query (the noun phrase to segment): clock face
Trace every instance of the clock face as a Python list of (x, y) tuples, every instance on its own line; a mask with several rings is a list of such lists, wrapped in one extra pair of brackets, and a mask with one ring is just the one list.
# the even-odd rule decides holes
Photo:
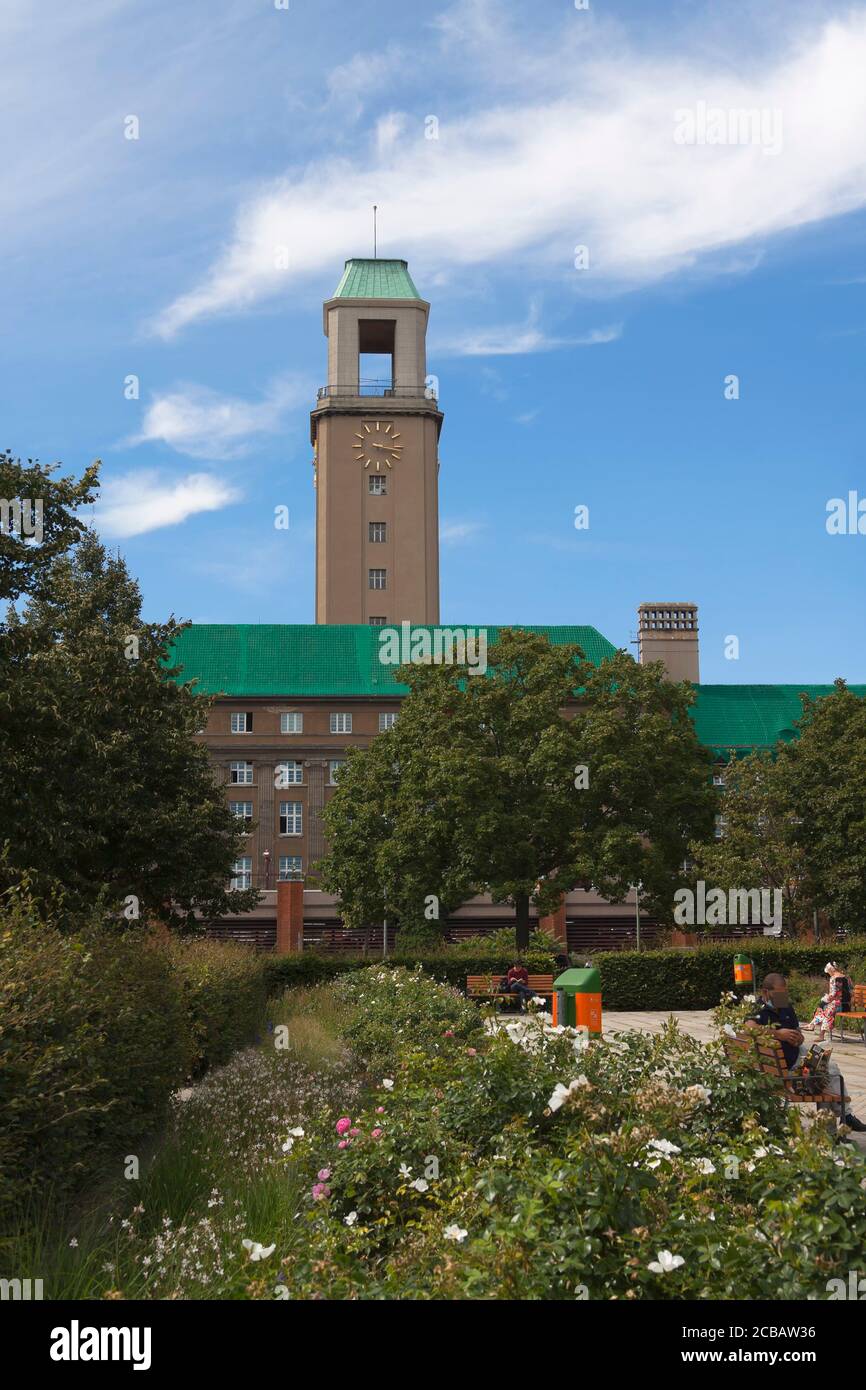
[(362, 463), (365, 469), (372, 468), (376, 471), (381, 471), (386, 467), (390, 469), (400, 457), (403, 446), (400, 442), (400, 434), (392, 423), (384, 423), (380, 421), (363, 422), (362, 430), (355, 433), (354, 454), (356, 460)]

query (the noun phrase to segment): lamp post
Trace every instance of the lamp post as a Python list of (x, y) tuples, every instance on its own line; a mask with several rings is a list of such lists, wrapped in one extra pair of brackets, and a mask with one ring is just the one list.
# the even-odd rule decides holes
[(271, 855), (269, 850), (264, 850), (262, 856), (264, 860), (265, 872), (265, 886), (266, 890), (269, 889), (270, 877), (270, 869)]
[(640, 909), (639, 903), (640, 897), (640, 891), (642, 887), (642, 881), (639, 881), (633, 885), (635, 893), (635, 911), (636, 933), (636, 949), (640, 952), (641, 946)]

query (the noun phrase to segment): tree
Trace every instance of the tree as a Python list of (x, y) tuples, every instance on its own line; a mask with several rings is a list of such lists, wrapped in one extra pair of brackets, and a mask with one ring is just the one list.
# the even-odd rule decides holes
[(793, 841), (808, 867), (818, 905), (827, 911), (835, 926), (862, 927), (866, 900), (866, 701), (853, 693), (842, 679), (835, 680), (833, 693), (817, 700), (803, 695), (803, 713), (798, 723), (799, 739), (779, 747), (778, 762), (783, 774), (786, 801), (793, 819)]
[(70, 477), (58, 479), (52, 477), (56, 467), (44, 466), (31, 459), (24, 464), (7, 450), (0, 453), (0, 603), (13, 601), (23, 594), (39, 593), (54, 561), (81, 537), (86, 526), (75, 513), (77, 508), (94, 500), (98, 480), (99, 462), (95, 462), (78, 481)]
[[(555, 647), (539, 634), (505, 629), (488, 655), (488, 674), (468, 677), (460, 667), (411, 665), (397, 673), (410, 690), (395, 726), (368, 749), (351, 753), (325, 817), (331, 848), (321, 868), (325, 885), (340, 896), (347, 921), (360, 922), (387, 916), (405, 924), (417, 922), (434, 901), (442, 917), (477, 892), (515, 905), (519, 943), (528, 942), (530, 904), (549, 912), (576, 882), (594, 883), (603, 893), (620, 898), (640, 878), (651, 905), (670, 905), (688, 840), (711, 826), (714, 806), (707, 758), (699, 746), (688, 714), (689, 688), (666, 683), (662, 666), (640, 667), (623, 652), (595, 670), (576, 646)], [(563, 715), (583, 686), (573, 717)]]
[(767, 749), (731, 761), (725, 771), (725, 786), (718, 808), (724, 824), (721, 839), (692, 846), (697, 876), (728, 893), (733, 889), (769, 888), (782, 890), (783, 920), (791, 924), (810, 920), (815, 901), (815, 890), (805, 849), (797, 840), (797, 825), (791, 802), (789, 764)]
[(0, 868), (0, 887), (29, 877), (32, 892), (44, 903), (61, 896), (68, 922), (86, 915), (97, 900), (109, 913), (155, 917), (176, 925), (193, 926), (198, 911), (207, 919), (254, 906), (257, 893), (229, 893), (230, 868), (245, 841), (214, 780), (206, 750), (194, 740), (210, 702), (168, 677), (178, 674), (164, 665), (181, 626), (172, 619), (161, 625), (142, 621), (140, 592), (120, 558), (109, 557), (96, 537), (87, 530), (73, 550), (39, 569), (37, 586), (21, 614), (11, 608), (0, 641), (0, 760), (5, 794), (0, 803), (0, 845), (6, 848)]

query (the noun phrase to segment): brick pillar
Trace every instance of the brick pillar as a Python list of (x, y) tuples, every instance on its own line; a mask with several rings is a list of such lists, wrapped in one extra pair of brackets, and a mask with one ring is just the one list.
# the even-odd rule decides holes
[(276, 927), (276, 940), (275, 949), (278, 954), (300, 952), (303, 948), (303, 880), (298, 879), (278, 882), (277, 886)]
[(550, 935), (556, 943), (561, 945), (567, 951), (567, 937), (565, 900), (563, 898), (558, 909), (554, 913), (538, 918), (538, 929)]

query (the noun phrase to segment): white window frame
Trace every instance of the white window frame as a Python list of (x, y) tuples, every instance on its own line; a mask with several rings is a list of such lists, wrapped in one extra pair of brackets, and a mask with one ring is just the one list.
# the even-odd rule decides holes
[[(245, 761), (230, 762), (230, 785), (252, 785), (254, 772), (252, 763)], [(235, 775), (243, 770), (243, 776)]]
[(329, 722), (329, 726), (331, 734), (351, 734), (352, 730), (353, 718), (352, 713), (336, 712), (331, 712)]
[(294, 785), (302, 785), (304, 781), (304, 772), (303, 761), (296, 759), (286, 759), (277, 763), (275, 767), (275, 788), (282, 788)]
[[(280, 828), (279, 832), (281, 836), (300, 837), (303, 833), (303, 804), (299, 802), (280, 802), (279, 807)], [(283, 829), (284, 821), (288, 827), (290, 823), (297, 828), (291, 829)]]
[(369, 478), (369, 485), (368, 490), (370, 495), (381, 496), (387, 495), (387, 481), (385, 476), (381, 475), (371, 474)]
[[(230, 810), (238, 820), (252, 821), (253, 817), (253, 803), (246, 801), (230, 801), (229, 806)], [(241, 811), (236, 808), (243, 808)]]
[(335, 776), (335, 769), (339, 768), (345, 765), (347, 759), (331, 759), (329, 762), (329, 785), (337, 785), (337, 779)]
[(371, 567), (368, 571), (368, 587), (370, 591), (383, 592), (387, 590), (387, 571), (385, 567)]
[(286, 712), (280, 714), (280, 732), (283, 734), (299, 734), (303, 732), (303, 713), (299, 712)]
[(383, 544), (387, 543), (387, 522), (379, 520), (368, 521), (368, 542), (372, 544)]
[(380, 712), (378, 716), (378, 724), (379, 732), (383, 732), (393, 727), (397, 718), (397, 712)]
[(248, 712), (233, 712), (230, 716), (230, 732), (233, 734), (245, 734), (252, 731), (247, 726)]
[[(291, 878), (303, 875), (303, 860), (301, 855), (281, 855), (278, 859), (278, 881), (289, 881)], [(286, 867), (290, 861), (298, 866), (290, 870)]]
[(230, 883), (230, 891), (244, 891), (252, 886), (252, 856), (243, 856), (236, 860), (232, 867), (232, 877)]

